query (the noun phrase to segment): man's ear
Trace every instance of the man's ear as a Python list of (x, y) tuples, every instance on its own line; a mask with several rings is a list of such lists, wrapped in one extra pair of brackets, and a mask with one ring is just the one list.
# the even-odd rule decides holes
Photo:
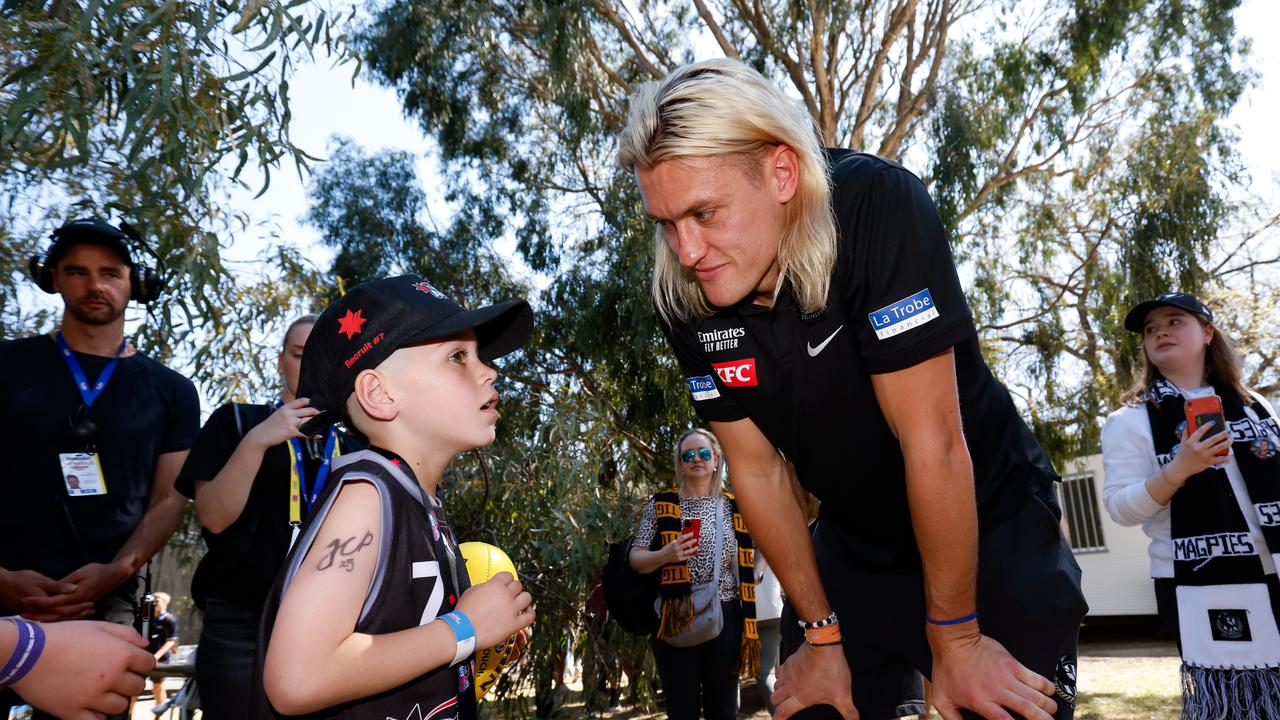
[(363, 412), (375, 421), (393, 421), (398, 415), (398, 407), (383, 379), (376, 369), (367, 369), (360, 372), (356, 378), (353, 393)]
[(795, 150), (786, 144), (778, 144), (766, 156), (766, 175), (771, 181), (779, 203), (784, 204), (790, 202), (797, 192), (800, 180), (800, 160)]

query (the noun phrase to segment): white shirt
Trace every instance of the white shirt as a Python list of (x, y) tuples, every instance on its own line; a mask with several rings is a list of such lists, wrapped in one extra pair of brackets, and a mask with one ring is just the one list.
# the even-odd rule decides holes
[(759, 549), (754, 550), (754, 570), (756, 579), (755, 596), (757, 620), (767, 620), (780, 618), (782, 607), (781, 588), (778, 578)]
[[(1156, 502), (1146, 489), (1145, 481), (1159, 472), (1150, 424), (1144, 405), (1134, 407), (1124, 407), (1112, 413), (1105, 422), (1101, 438), (1105, 477), (1103, 499), (1109, 514), (1118, 523), (1125, 526), (1141, 525), (1144, 532), (1149, 538), (1150, 574), (1153, 578), (1174, 577), (1173, 556), (1169, 507)], [(1267, 548), (1250, 496), (1232, 450), (1229, 462), (1223, 466), (1257, 548)], [(1181, 389), (1186, 398), (1196, 398), (1215, 394), (1212, 385), (1191, 390)], [(1277, 568), (1269, 552), (1259, 552), (1264, 572), (1274, 574)], [(1251, 407), (1245, 405), (1244, 412), (1256, 422), (1260, 421)], [(1266, 403), (1262, 397), (1251, 393), (1255, 400)], [(1275, 553), (1280, 548), (1270, 548)]]

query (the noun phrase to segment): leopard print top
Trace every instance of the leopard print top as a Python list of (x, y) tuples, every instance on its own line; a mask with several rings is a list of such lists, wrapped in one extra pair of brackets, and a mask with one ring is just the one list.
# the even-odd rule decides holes
[[(723, 504), (721, 523), (722, 550), (719, 588), (721, 601), (730, 601), (738, 598), (738, 575), (736, 562), (738, 551), (737, 539), (732, 527), (732, 512), (729, 500), (722, 495), (710, 496), (680, 497), (681, 518), (698, 518), (702, 520), (699, 541), (699, 552), (689, 560), (691, 580), (692, 585), (710, 583), (715, 575), (712, 560), (715, 545), (714, 524), (717, 500)], [(632, 546), (648, 550), (656, 534), (656, 522), (653, 498), (650, 498), (642, 514)]]

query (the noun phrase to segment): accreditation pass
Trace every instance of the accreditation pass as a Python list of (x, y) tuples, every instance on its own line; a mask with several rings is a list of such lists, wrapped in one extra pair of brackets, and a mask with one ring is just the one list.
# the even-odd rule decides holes
[(69, 496), (103, 495), (108, 494), (98, 454), (94, 453), (66, 453), (58, 454), (65, 485)]

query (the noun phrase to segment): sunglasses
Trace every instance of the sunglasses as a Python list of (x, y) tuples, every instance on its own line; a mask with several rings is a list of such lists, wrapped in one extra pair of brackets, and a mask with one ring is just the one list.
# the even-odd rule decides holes
[(708, 462), (712, 460), (713, 456), (712, 450), (706, 447), (695, 450), (691, 449), (683, 452), (680, 457), (683, 463), (687, 464), (694, 462), (695, 458), (704, 461)]

